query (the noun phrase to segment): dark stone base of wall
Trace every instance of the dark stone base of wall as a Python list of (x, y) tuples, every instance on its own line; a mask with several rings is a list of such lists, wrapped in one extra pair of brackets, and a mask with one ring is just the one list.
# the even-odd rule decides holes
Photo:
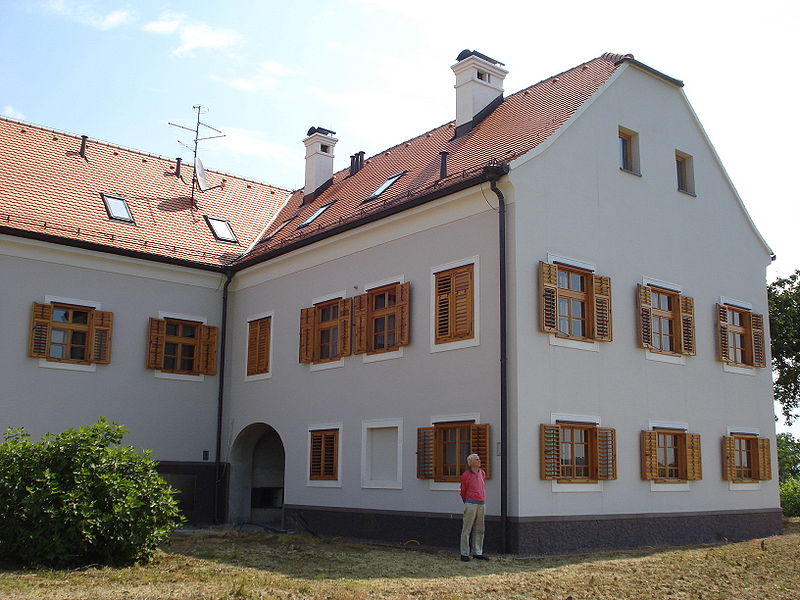
[[(226, 511), (226, 501), (227, 479), (229, 471), (227, 463), (221, 463), (219, 476), (221, 485), (217, 486), (217, 467), (215, 462), (195, 462), (161, 461), (157, 468), (159, 474), (174, 488), (178, 491), (177, 499), (182, 512), (186, 518), (188, 524), (197, 525), (204, 525), (223, 522)], [(220, 498), (214, 498), (218, 492)]]
[[(782, 515), (779, 509), (759, 509), (755, 510), (625, 515), (596, 515), (569, 517), (508, 518), (507, 549), (509, 554), (528, 555), (561, 554), (652, 546), (657, 547), (735, 541), (775, 535), (782, 531)], [(294, 505), (285, 505), (286, 526), (318, 535), (366, 539), (401, 544), (417, 542), (424, 545), (458, 548), (461, 526), (461, 514), (407, 512)], [(487, 553), (499, 553), (502, 549), (501, 522), (499, 517), (487, 516), (484, 548)]]

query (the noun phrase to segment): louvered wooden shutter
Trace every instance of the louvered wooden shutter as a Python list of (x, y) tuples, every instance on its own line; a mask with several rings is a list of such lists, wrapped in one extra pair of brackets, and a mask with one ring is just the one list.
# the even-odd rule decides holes
[(266, 373), (269, 373), (269, 355), (271, 332), (271, 316), (249, 322), (248, 339), (247, 372), (248, 376)]
[(112, 332), (113, 324), (113, 312), (93, 310), (92, 329), (92, 340), (91, 344), (92, 352), (92, 357), (91, 362), (98, 364), (109, 364), (111, 360)]
[(769, 438), (758, 438), (757, 442), (758, 462), (758, 480), (772, 480), (771, 455), (771, 446)]
[(561, 478), (560, 461), (560, 426), (556, 424), (540, 424), (540, 477), (544, 480), (555, 480)]
[(542, 332), (553, 333), (557, 333), (558, 329), (557, 325), (558, 269), (556, 265), (540, 261), (539, 266), (539, 277), (541, 298), (540, 301), (540, 324)]
[(643, 430), (640, 435), (641, 451), (641, 478), (644, 480), (653, 480), (658, 478), (658, 459), (657, 454), (658, 432), (650, 430)]
[(731, 436), (723, 436), (722, 440), (723, 468), (723, 480), (728, 481), (733, 481), (736, 479), (735, 466), (735, 438)]
[(339, 316), (338, 320), (339, 336), (339, 356), (342, 357), (351, 355), (351, 339), (352, 335), (351, 330), (352, 298), (343, 298), (339, 300)]
[(611, 281), (609, 276), (592, 275), (592, 281), (593, 303), (593, 333), (595, 341), (612, 341)]
[(730, 362), (729, 353), (728, 327), (727, 314), (727, 309), (724, 305), (716, 304), (717, 317), (718, 343), (718, 356), (720, 361), (725, 362)]
[(35, 358), (41, 358), (46, 359), (47, 355), (50, 327), (52, 315), (52, 305), (33, 302), (32, 304), (31, 319), (31, 330), (29, 340), (29, 347), (28, 356)]
[(488, 424), (472, 424), (470, 432), (471, 438), (471, 453), (477, 454), (481, 459), (482, 467), (486, 474), (487, 479), (491, 477), (491, 456), (490, 433)]
[(163, 319), (150, 318), (149, 323), (148, 342), (146, 362), (146, 367), (152, 369), (163, 369), (163, 355), (166, 331), (166, 321)]
[(453, 298), (452, 321), (453, 324), (452, 337), (456, 340), (473, 338), (473, 265), (469, 264), (454, 270), (453, 287)]
[(651, 289), (647, 286), (639, 283), (637, 293), (639, 308), (639, 342), (641, 347), (648, 349), (652, 349), (652, 314)]
[(422, 479), (434, 479), (434, 427), (417, 428), (417, 478)]
[(435, 274), (435, 291), (436, 295), (435, 316), (435, 343), (438, 344), (450, 341), (451, 335), (451, 300), (453, 281), (453, 277), (451, 272), (444, 272)]
[(749, 313), (750, 323), (752, 355), (753, 366), (758, 367), (766, 367), (765, 335), (764, 328), (764, 320), (763, 315), (755, 313)]
[(199, 374), (216, 375), (217, 369), (217, 346), (218, 328), (205, 325), (199, 325), (198, 356), (195, 362), (195, 371)]
[(398, 346), (407, 346), (410, 342), (410, 281), (397, 285), (397, 298), (398, 312), (397, 316), (398, 320)]
[(690, 434), (688, 433), (684, 435), (685, 441), (686, 469), (686, 479), (691, 481), (694, 480), (702, 480), (701, 445), (700, 434)]
[(301, 309), (300, 318), (300, 328), (299, 335), (300, 339), (299, 346), (299, 363), (311, 363), (314, 359), (314, 349), (315, 345), (314, 341), (315, 317), (316, 311), (314, 307)]
[(309, 474), (310, 480), (334, 480), (338, 479), (338, 430), (310, 431), (311, 443)]
[(597, 454), (597, 480), (614, 480), (617, 478), (616, 457), (616, 442), (615, 429), (611, 428), (597, 428), (596, 432)]
[(358, 295), (353, 298), (353, 319), (354, 325), (353, 354), (363, 354), (369, 350), (369, 305), (370, 295), (366, 293)]
[(678, 328), (680, 335), (680, 345), (679, 349), (680, 353), (690, 356), (696, 355), (695, 334), (694, 303), (693, 298), (688, 296), (680, 295), (677, 297), (680, 310), (680, 324)]

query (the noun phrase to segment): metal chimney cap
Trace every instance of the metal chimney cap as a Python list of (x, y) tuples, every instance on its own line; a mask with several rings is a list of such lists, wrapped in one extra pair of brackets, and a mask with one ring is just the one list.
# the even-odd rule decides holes
[(316, 133), (319, 133), (327, 135), (335, 135), (336, 132), (325, 128), (321, 127), (312, 126), (307, 132), (307, 136), (310, 136)]
[(470, 50), (466, 49), (459, 53), (459, 54), (455, 59), (460, 62), (471, 56), (475, 56), (499, 66), (504, 66), (504, 63), (501, 62), (490, 57), (475, 50)]

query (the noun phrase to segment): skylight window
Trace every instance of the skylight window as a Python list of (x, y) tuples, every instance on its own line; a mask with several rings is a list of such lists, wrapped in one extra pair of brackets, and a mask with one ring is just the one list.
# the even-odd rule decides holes
[(403, 176), (407, 171), (403, 171), (390, 177), (382, 184), (371, 194), (363, 201), (366, 202), (373, 200), (378, 197), (396, 182), (399, 178)]
[(124, 222), (133, 223), (133, 218), (125, 199), (121, 197), (105, 194), (101, 194), (108, 215), (110, 219)]
[(204, 215), (206, 221), (215, 238), (220, 241), (232, 242), (236, 242), (238, 241), (228, 221), (224, 219)]
[(296, 218), (296, 214), (283, 221), (278, 228), (265, 238), (266, 241), (274, 237), (281, 231), (291, 222)]
[(317, 210), (302, 223), (298, 227), (298, 229), (305, 227), (309, 225), (327, 210), (335, 201), (331, 201), (317, 209)]

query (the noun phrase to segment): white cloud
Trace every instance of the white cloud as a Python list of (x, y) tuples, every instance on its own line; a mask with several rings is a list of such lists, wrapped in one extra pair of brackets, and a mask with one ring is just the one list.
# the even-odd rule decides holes
[(25, 115), (17, 110), (11, 105), (6, 105), (3, 109), (2, 114), (7, 117), (15, 119), (25, 119)]
[(253, 92), (271, 92), (278, 86), (280, 78), (295, 75), (302, 74), (300, 72), (290, 68), (275, 61), (266, 61), (259, 64), (253, 73), (246, 77), (235, 77), (222, 80), (235, 89), (242, 91)]
[(234, 45), (240, 41), (241, 36), (232, 29), (216, 28), (201, 22), (191, 21), (186, 14), (168, 11), (161, 14), (159, 18), (143, 25), (142, 30), (149, 33), (164, 35), (165, 34), (177, 34), (180, 44), (171, 52), (178, 56), (192, 54), (194, 50), (204, 48), (222, 48)]
[(79, 2), (73, 2), (65, 0), (49, 0), (43, 4), (45, 9), (53, 13), (58, 14), (68, 19), (99, 30), (106, 30), (121, 26), (129, 22), (133, 16), (132, 12), (124, 10), (115, 10), (105, 13), (92, 7), (90, 3)]
[(146, 23), (142, 28), (145, 31), (151, 33), (162, 34), (175, 33), (182, 23), (186, 21), (186, 15), (181, 13), (165, 12), (157, 20)]
[(258, 131), (240, 128), (224, 127), (223, 130), (226, 136), (214, 142), (214, 151), (219, 150), (226, 154), (235, 154), (256, 157), (291, 164), (303, 160), (303, 148), (289, 147), (266, 140), (263, 133)]

